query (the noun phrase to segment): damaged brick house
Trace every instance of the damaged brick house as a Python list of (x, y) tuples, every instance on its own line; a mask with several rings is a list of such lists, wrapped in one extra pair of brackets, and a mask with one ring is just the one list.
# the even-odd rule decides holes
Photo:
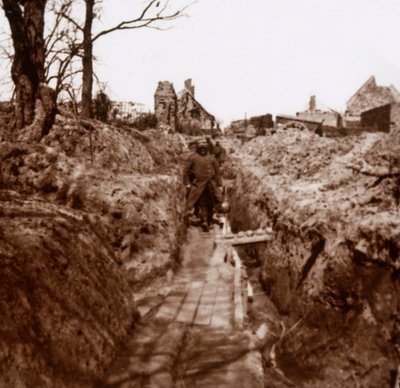
[(185, 132), (185, 130), (200, 129), (204, 133), (211, 133), (215, 125), (215, 117), (206, 110), (195, 98), (195, 89), (190, 78), (184, 82), (184, 89), (178, 93), (178, 109), (177, 113), (179, 124), (181, 131)]
[(305, 120), (306, 121), (322, 123), (323, 121), (324, 126), (337, 127), (341, 127), (342, 123), (342, 119), (340, 114), (332, 109), (328, 108), (323, 109), (322, 107), (317, 106), (316, 96), (312, 95), (309, 100), (308, 109), (296, 113), (296, 117), (301, 120)]
[(292, 125), (296, 128), (306, 128), (311, 131), (319, 130), (325, 133), (329, 133), (342, 127), (342, 117), (339, 112), (327, 107), (323, 107), (322, 105), (317, 106), (316, 96), (312, 95), (309, 100), (308, 107), (305, 111), (297, 112), (295, 116), (281, 114), (276, 116), (276, 126), (289, 127)]
[(179, 92), (177, 97), (172, 83), (167, 81), (159, 82), (154, 98), (155, 104), (155, 112), (158, 122), (160, 128), (167, 128), (172, 131), (178, 131), (193, 134), (208, 133), (212, 133), (216, 125), (216, 118), (206, 110), (195, 98), (195, 89), (190, 78), (185, 81), (183, 90)]
[(362, 113), (389, 104), (395, 104), (400, 102), (400, 94), (393, 85), (387, 86), (380, 86), (376, 84), (375, 76), (371, 76), (357, 91), (347, 102), (345, 115), (346, 127), (350, 128), (362, 126), (361, 121)]

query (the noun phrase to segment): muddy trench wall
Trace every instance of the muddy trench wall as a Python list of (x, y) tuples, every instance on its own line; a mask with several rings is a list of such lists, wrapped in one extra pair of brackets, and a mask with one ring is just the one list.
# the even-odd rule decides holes
[[(391, 192), (384, 187), (370, 189), (377, 178), (351, 174), (346, 169), (340, 174), (337, 169), (339, 160), (348, 163), (361, 153), (370, 152), (377, 140), (365, 139), (358, 144), (341, 145), (335, 140), (324, 139), (322, 144), (316, 145), (314, 135), (293, 133), (278, 134), (279, 139), (267, 138), (256, 140), (237, 150), (233, 155), (236, 176), (231, 186), (231, 205), (230, 220), (234, 231), (270, 226), (273, 230), (273, 241), (247, 247), (247, 254), (258, 260), (260, 281), (281, 315), (284, 324), (283, 338), (278, 347), (283, 366), (287, 366), (288, 374), (295, 368), (313, 372), (319, 382), (306, 386), (318, 386), (323, 381), (331, 386), (354, 386), (356, 380), (363, 386), (391, 386), (399, 360), (400, 308), (399, 222)], [(317, 153), (320, 146), (330, 157), (323, 162), (311, 157)], [(365, 204), (365, 196), (381, 204), (380, 209)]]
[[(142, 287), (178, 265), (180, 258), (180, 246), (184, 231), (182, 223), (184, 200), (184, 190), (177, 168), (181, 147), (179, 139), (153, 140), (137, 132), (97, 126), (92, 135), (96, 139), (93, 163), (72, 140), (78, 129), (65, 119), (44, 141), (60, 136), (63, 140), (50, 145), (0, 142), (0, 387), (88, 387), (100, 379), (114, 358), (121, 344), (138, 321), (137, 296)], [(64, 130), (68, 124), (70, 131)]]
[(92, 220), (78, 212), (58, 207), (39, 200), (26, 199), (11, 192), (2, 192), (0, 206), (0, 258), (1, 262), (0, 279), (0, 308), (1, 312), (0, 335), (0, 387), (43, 387), (86, 386), (100, 374), (104, 366), (111, 361), (116, 347), (125, 336), (135, 318), (135, 309), (124, 274), (118, 266), (111, 246), (104, 241), (107, 237)]

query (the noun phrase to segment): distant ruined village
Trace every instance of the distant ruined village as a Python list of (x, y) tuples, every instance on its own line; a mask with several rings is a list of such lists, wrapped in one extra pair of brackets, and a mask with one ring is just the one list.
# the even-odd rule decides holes
[[(231, 122), (223, 131), (227, 135), (250, 138), (265, 134), (267, 130), (273, 130), (278, 128), (293, 127), (315, 131), (321, 135), (330, 136), (338, 136), (355, 134), (365, 131), (378, 131), (389, 132), (391, 127), (400, 124), (400, 93), (393, 85), (387, 86), (381, 86), (376, 83), (375, 77), (371, 76), (347, 101), (345, 113), (341, 113), (329, 108), (324, 109), (319, 106), (316, 96), (311, 96), (306, 110), (290, 115), (277, 114), (274, 119), (271, 113), (245, 118)], [(221, 129), (215, 116), (209, 112), (195, 97), (195, 87), (190, 78), (184, 81), (184, 88), (176, 94), (173, 83), (166, 81), (160, 81), (154, 95), (154, 113), (157, 119), (157, 128), (170, 132), (180, 132), (195, 135), (204, 134), (217, 135), (221, 133)]]
[[(333, 137), (359, 134), (363, 132), (389, 132), (390, 128), (400, 124), (400, 93), (393, 85), (387, 86), (378, 85), (373, 75), (347, 100), (345, 112), (340, 112), (320, 104), (315, 94), (309, 97), (307, 109), (290, 115), (277, 113), (274, 117), (270, 111), (256, 116), (246, 117), (233, 121), (225, 128), (221, 128), (219, 120), (211, 113), (196, 98), (194, 85), (191, 79), (185, 79), (183, 89), (176, 93), (173, 83), (169, 81), (159, 81), (154, 94), (154, 108), (152, 112), (144, 103), (129, 101), (111, 101), (108, 113), (108, 121), (135, 126), (140, 118), (145, 117), (145, 122), (150, 115), (149, 128), (156, 123), (157, 128), (167, 133), (182, 133), (194, 136), (205, 134), (213, 136), (226, 135), (244, 139), (248, 139), (274, 131), (291, 127), (315, 132), (321, 136)], [(0, 116), (11, 110), (9, 102), (0, 102)]]

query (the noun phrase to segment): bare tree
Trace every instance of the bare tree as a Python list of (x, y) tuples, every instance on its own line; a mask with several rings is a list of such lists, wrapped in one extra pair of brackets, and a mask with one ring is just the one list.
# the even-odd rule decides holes
[(13, 46), (11, 37), (8, 31), (7, 32), (2, 29), (0, 32), (0, 82), (1, 92), (7, 95), (11, 95), (14, 89), (12, 79), (11, 79), (9, 70), (11, 66), (13, 57)]
[(38, 140), (48, 132), (54, 122), (55, 110), (54, 94), (45, 84), (45, 73), (44, 69), (45, 53), (43, 33), (44, 27), (44, 13), (47, 0), (3, 0), (1, 5), (9, 22), (14, 50), (14, 55), (11, 70), (11, 74), (15, 87), (15, 128), (20, 129), (32, 125), (22, 137), (28, 140)]
[(45, 56), (46, 54), (45, 68), (46, 82), (53, 87), (57, 98), (60, 92), (73, 84), (74, 76), (81, 73), (81, 64), (76, 61), (82, 57), (81, 41), (80, 32), (76, 24), (70, 21), (73, 9), (73, 0), (49, 0), (46, 12), (46, 25), (48, 26), (45, 30)]
[[(71, 80), (73, 76), (81, 72), (82, 67), (79, 58), (82, 37), (79, 34), (75, 25), (62, 16), (65, 15), (71, 15), (73, 8), (73, 0), (47, 0), (45, 11), (44, 38), (45, 62), (44, 67), (46, 83), (54, 88), (56, 99), (62, 89), (71, 84)], [(2, 29), (0, 32), (1, 45), (0, 46), (0, 54), (1, 66), (4, 70), (11, 67), (14, 56), (13, 41), (10, 32)], [(9, 81), (5, 77), (1, 81), (2, 87)]]
[(81, 113), (83, 117), (92, 117), (92, 98), (93, 76), (93, 45), (95, 41), (104, 36), (117, 31), (126, 30), (130, 30), (142, 28), (150, 28), (162, 30), (161, 25), (166, 22), (174, 20), (183, 16), (185, 11), (189, 5), (179, 9), (170, 10), (170, 0), (150, 0), (146, 2), (142, 10), (137, 16), (124, 21), (96, 33), (92, 32), (92, 22), (94, 15), (94, 9), (95, 5), (101, 3), (97, 0), (85, 0), (86, 6), (86, 14), (85, 23), (83, 29), (83, 63), (82, 94), (82, 111)]
[(95, 0), (85, 0), (86, 6), (86, 12), (85, 21), (83, 29), (83, 52), (84, 50), (82, 61), (83, 68), (82, 85), (82, 109), (81, 113), (83, 117), (90, 118), (93, 116), (92, 105), (93, 74), (93, 48), (92, 29), (92, 25), (93, 21)]
[[(32, 126), (25, 132), (25, 138), (29, 137), (39, 139), (48, 133), (54, 120), (55, 112), (55, 101), (60, 91), (67, 88), (70, 90), (73, 76), (82, 71), (82, 79), (81, 98), (82, 106), (81, 115), (88, 118), (92, 117), (92, 94), (94, 73), (93, 66), (94, 57), (93, 52), (93, 45), (99, 38), (117, 31), (144, 28), (151, 28), (161, 30), (164, 23), (182, 17), (188, 5), (179, 9), (170, 10), (170, 0), (148, 0), (136, 17), (122, 21), (115, 25), (97, 32), (93, 32), (93, 23), (101, 8), (101, 0), (82, 0), (86, 11), (84, 20), (79, 20), (72, 11), (77, 3), (72, 0), (0, 0), (0, 4), (4, 10), (10, 26), (14, 50), (11, 72), (13, 82), (15, 86), (15, 126), (19, 129), (28, 126)], [(52, 23), (46, 31), (46, 38), (44, 38), (44, 26), (46, 5), (49, 5), (47, 11), (53, 13)], [(81, 67), (73, 66), (73, 61), (78, 58), (82, 60)], [(54, 83), (55, 92), (46, 87), (46, 83)], [(30, 129), (31, 136), (27, 136)]]

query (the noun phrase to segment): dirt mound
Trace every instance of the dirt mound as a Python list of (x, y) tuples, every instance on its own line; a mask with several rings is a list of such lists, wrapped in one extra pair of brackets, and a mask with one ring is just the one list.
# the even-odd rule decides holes
[(112, 248), (107, 242), (107, 236), (92, 223), (87, 215), (78, 211), (59, 207), (39, 199), (30, 199), (12, 192), (0, 191), (0, 247), (1, 269), (0, 273), (1, 339), (0, 358), (1, 369), (0, 386), (63, 386), (66, 379), (70, 385), (84, 385), (102, 372), (102, 368), (112, 360), (116, 348), (127, 333), (134, 320), (134, 300), (130, 296), (128, 284), (123, 272), (116, 264), (116, 258)]
[(116, 173), (130, 173), (135, 172), (142, 173), (155, 172), (156, 168), (161, 166), (166, 171), (170, 171), (179, 160), (179, 156), (183, 149), (183, 142), (179, 135), (167, 135), (160, 131), (154, 130), (149, 130), (142, 132), (130, 127), (115, 127), (97, 120), (79, 120), (73, 117), (65, 117), (57, 115), (56, 122), (49, 135), (42, 140), (42, 144), (49, 146), (58, 152), (63, 152), (69, 157), (88, 163), (98, 168), (103, 168)]
[(180, 258), (179, 247), (183, 235), (182, 220), (184, 193), (179, 174), (183, 140), (177, 135), (168, 137), (155, 131), (139, 132), (135, 130), (116, 128), (94, 121), (77, 122), (72, 119), (58, 116), (54, 130), (38, 144), (0, 142), (0, 246), (1, 310), (3, 314), (0, 326), (0, 386), (46, 386), (51, 387), (84, 386), (99, 378), (115, 354), (116, 347), (136, 320), (135, 291), (176, 266)]
[(361, 385), (388, 386), (397, 365), (400, 322), (399, 310), (400, 226), (399, 207), (400, 139), (399, 130), (388, 134), (372, 133), (337, 139), (322, 138), (309, 132), (291, 129), (270, 136), (257, 138), (237, 149), (232, 158), (237, 171), (233, 187), (231, 220), (234, 228), (245, 230), (272, 225), (275, 238), (266, 246), (251, 250), (260, 264), (260, 277), (266, 290), (283, 316), (282, 340), (279, 345), (281, 368), (296, 385), (311, 387), (321, 386), (322, 381), (332, 387)]

